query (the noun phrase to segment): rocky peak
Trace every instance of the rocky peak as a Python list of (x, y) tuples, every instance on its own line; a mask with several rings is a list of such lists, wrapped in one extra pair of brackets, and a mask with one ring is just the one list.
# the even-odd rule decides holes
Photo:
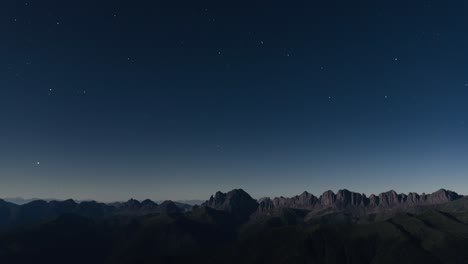
[[(209, 200), (210, 207), (212, 207), (216, 209), (223, 206), (225, 204), (226, 200), (227, 194), (223, 193), (219, 191), (215, 193), (214, 198), (212, 195)], [(233, 192), (235, 191), (230, 191)]]
[(379, 194), (379, 206), (384, 207), (393, 207), (399, 205), (402, 201), (402, 197), (399, 195), (393, 190), (390, 191), (382, 193)]
[(318, 200), (319, 199), (312, 194), (311, 194), (306, 191), (304, 191), (301, 195), (297, 196), (297, 199), (299, 203), (305, 205), (309, 206), (315, 204)]
[(412, 204), (416, 204), (422, 202), (423, 198), (425, 201), (425, 194), (424, 194), (420, 196), (419, 194), (412, 192), (410, 192), (407, 197), (407, 202)]
[(443, 189), (441, 189), (437, 191), (429, 195), (428, 194), (427, 200), (429, 203), (434, 204), (438, 204), (447, 202), (452, 201), (461, 197), (461, 196), (454, 192)]
[(336, 200), (336, 196), (335, 193), (332, 192), (334, 191), (328, 190), (321, 195), (319, 199), (320, 200), (320, 204), (324, 207), (330, 207), (334, 205)]
[(209, 200), (202, 205), (209, 207), (222, 211), (224, 211), (243, 217), (249, 216), (251, 214), (257, 209), (258, 205), (257, 201), (251, 197), (248, 193), (241, 189), (236, 189), (227, 193), (223, 193), (218, 191), (214, 196), (211, 196)]

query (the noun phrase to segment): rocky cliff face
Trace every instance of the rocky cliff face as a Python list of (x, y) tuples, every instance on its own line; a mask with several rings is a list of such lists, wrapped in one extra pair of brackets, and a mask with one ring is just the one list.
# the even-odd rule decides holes
[(407, 196), (402, 194), (398, 195), (395, 191), (392, 190), (387, 192), (381, 193), (379, 195), (379, 202), (378, 206), (381, 207), (385, 208), (394, 207), (398, 206), (403, 203), (407, 201)]
[(266, 205), (269, 207), (278, 208), (276, 207), (290, 208), (301, 209), (305, 209), (313, 207), (319, 202), (319, 199), (313, 195), (305, 191), (300, 195), (295, 196), (290, 198), (280, 197), (275, 198), (272, 200), (268, 199), (269, 201), (270, 202), (266, 203), (266, 199), (263, 204), (260, 202), (260, 206), (262, 210), (264, 210)]
[(381, 210), (397, 208), (404, 208), (423, 205), (434, 205), (449, 202), (462, 197), (454, 192), (441, 189), (431, 194), (426, 194), (418, 195), (417, 193), (399, 194), (392, 190), (378, 195), (372, 195), (366, 198), (366, 195), (357, 193), (345, 189), (339, 190), (336, 194), (331, 191), (326, 191), (318, 198), (309, 193), (305, 192), (300, 195), (289, 198), (281, 197), (272, 199), (266, 198), (259, 201), (259, 211), (262, 212), (283, 208), (289, 208), (309, 210), (318, 210), (332, 207), (340, 209), (357, 208), (371, 210)]
[(275, 206), (273, 202), (270, 198), (266, 197), (267, 198), (263, 198), (258, 201), (258, 211), (261, 212), (267, 212), (272, 210), (276, 207)]
[(448, 202), (462, 197), (460, 195), (454, 192), (448, 190), (442, 189), (439, 190), (429, 195), (426, 195), (425, 200), (426, 201), (433, 204), (438, 204)]
[(319, 197), (321, 207), (330, 207), (334, 205), (336, 201), (336, 197), (335, 193), (334, 193), (330, 190), (325, 192)]
[(452, 201), (462, 197), (454, 192), (443, 189), (441, 189), (431, 194), (424, 194), (424, 193), (420, 195), (412, 192), (407, 195), (403, 194), (398, 194), (394, 191), (391, 191), (379, 194), (378, 198), (375, 205), (382, 208), (405, 207), (409, 207), (421, 205), (431, 205), (440, 204)]
[(357, 209), (361, 211), (366, 211), (385, 210), (399, 208), (407, 208), (417, 206), (442, 204), (463, 197), (454, 192), (441, 189), (431, 194), (420, 194), (415, 193), (403, 194), (399, 194), (392, 190), (375, 195), (373, 194), (368, 197), (364, 194), (356, 193), (345, 189), (339, 190), (336, 194), (331, 191), (326, 191), (319, 198), (305, 191), (299, 195), (292, 197), (263, 198), (256, 201), (249, 196), (245, 191), (239, 189), (226, 193), (218, 192), (202, 205), (218, 210), (227, 212), (244, 217), (248, 216), (255, 211), (258, 213), (266, 213), (285, 208), (299, 209), (312, 211), (330, 208), (343, 209)]
[(363, 194), (355, 193), (345, 189), (344, 190), (340, 190), (337, 192), (336, 199), (336, 204), (341, 207), (353, 206), (354, 207), (364, 207), (368, 205), (369, 203), (369, 199)]

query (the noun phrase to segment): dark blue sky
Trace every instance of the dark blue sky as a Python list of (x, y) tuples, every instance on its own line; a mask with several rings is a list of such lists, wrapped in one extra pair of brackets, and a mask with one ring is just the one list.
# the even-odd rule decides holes
[(326, 190), (345, 188), (369, 194), (388, 190), (430, 192), (442, 187), (468, 194), (468, 7), (465, 1), (201, 1), (78, 1), (40, 0), (22, 1), (4, 0), (0, 6), (0, 196), (91, 198), (106, 201), (131, 198), (174, 199), (206, 198), (215, 191), (243, 188), (255, 197), (297, 194), (305, 190), (318, 194)]

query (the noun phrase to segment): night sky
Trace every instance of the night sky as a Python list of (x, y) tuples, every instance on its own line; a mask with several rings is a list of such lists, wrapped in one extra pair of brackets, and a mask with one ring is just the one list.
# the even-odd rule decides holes
[(254, 197), (295, 195), (307, 190), (317, 195), (326, 190), (348, 189), (369, 194), (394, 189), (399, 192), (432, 192), (442, 187), (468, 194), (468, 4), (464, 1), (199, 1), (36, 0), (25, 1), (2, 0), (0, 6), (0, 197), (17, 196), (25, 197), (94, 199), (102, 201), (123, 200), (133, 197), (139, 199), (205, 199), (218, 190), (226, 191), (242, 187)]

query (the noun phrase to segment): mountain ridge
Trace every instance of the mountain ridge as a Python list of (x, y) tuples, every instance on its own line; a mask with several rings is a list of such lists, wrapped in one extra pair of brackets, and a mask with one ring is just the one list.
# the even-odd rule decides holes
[[(223, 211), (233, 212), (233, 208), (238, 208), (240, 200), (245, 201), (245, 207), (251, 208), (255, 207), (253, 203), (257, 204), (257, 212), (262, 213), (285, 208), (315, 211), (331, 208), (344, 209), (352, 208), (373, 211), (377, 211), (435, 205), (446, 203), (464, 197), (464, 196), (442, 188), (430, 194), (419, 194), (412, 192), (407, 194), (399, 193), (393, 190), (380, 193), (377, 195), (372, 194), (368, 197), (364, 194), (353, 192), (346, 189), (337, 190), (337, 194), (330, 190), (326, 191), (318, 197), (306, 191), (298, 195), (291, 197), (285, 197), (281, 196), (272, 198), (266, 197), (255, 200), (242, 189), (235, 189), (226, 193), (218, 192), (208, 200), (201, 206), (206, 206)], [(238, 198), (234, 201), (232, 197), (242, 197), (242, 199)]]
[(329, 209), (336, 211), (347, 211), (358, 214), (377, 213), (386, 213), (398, 210), (408, 210), (421, 206), (434, 206), (450, 202), (465, 197), (452, 191), (441, 189), (430, 194), (419, 194), (411, 192), (407, 194), (399, 194), (393, 190), (369, 196), (344, 189), (335, 192), (328, 190), (318, 197), (306, 191), (290, 198), (282, 197), (255, 199), (242, 189), (235, 189), (225, 193), (218, 191), (200, 206), (193, 206), (170, 201), (165, 201), (159, 204), (148, 199), (140, 201), (133, 199), (123, 202), (108, 204), (91, 201), (77, 202), (71, 199), (60, 201), (50, 201), (36, 200), (23, 205), (17, 205), (0, 199), (0, 229), (17, 224), (22, 224), (44, 219), (48, 219), (69, 213), (91, 218), (115, 215), (177, 214), (185, 213), (201, 207), (208, 207), (218, 211), (226, 212), (237, 221), (244, 221), (254, 215), (271, 214), (284, 209), (292, 209), (308, 211), (312, 214)]

